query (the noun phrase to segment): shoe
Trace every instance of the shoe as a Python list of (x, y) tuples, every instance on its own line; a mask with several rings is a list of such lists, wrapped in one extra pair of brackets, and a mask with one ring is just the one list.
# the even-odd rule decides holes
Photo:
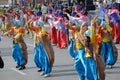
[(21, 70), (23, 70), (27, 67), (23, 66), (22, 66), (18, 69)]
[(112, 70), (113, 66), (113, 65), (111, 65), (110, 67)]
[(106, 65), (107, 70), (108, 69), (112, 69), (114, 67), (111, 65)]
[(63, 46), (62, 49), (68, 48), (67, 47), (67, 46)]
[(52, 46), (56, 46), (56, 44), (52, 44)]
[(115, 44), (119, 44), (119, 42), (115, 42)]
[(41, 72), (43, 70), (41, 69), (40, 69), (36, 72)]
[(17, 65), (16, 68), (19, 68), (20, 66), (21, 65)]
[(42, 70), (40, 74), (42, 77), (44, 74), (44, 72)]
[(50, 76), (49, 72), (48, 74), (44, 74), (44, 76), (45, 78)]

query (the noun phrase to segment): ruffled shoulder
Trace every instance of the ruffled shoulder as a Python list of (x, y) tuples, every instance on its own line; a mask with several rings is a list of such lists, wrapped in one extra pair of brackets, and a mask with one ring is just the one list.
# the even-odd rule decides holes
[(15, 29), (15, 27), (10, 27), (9, 29), (10, 31), (14, 31)]
[(35, 28), (35, 32), (38, 33), (39, 32), (39, 28), (36, 26), (37, 27), (33, 27)]
[(21, 28), (20, 28), (18, 32), (19, 33), (25, 34), (25, 29)]

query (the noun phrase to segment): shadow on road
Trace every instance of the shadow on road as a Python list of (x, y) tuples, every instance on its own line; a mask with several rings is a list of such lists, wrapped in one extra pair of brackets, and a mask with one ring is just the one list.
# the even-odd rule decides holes
[(64, 67), (73, 66), (73, 64), (69, 64), (65, 65), (55, 65), (52, 67)]
[(52, 74), (51, 72), (51, 77), (55, 77), (68, 76), (73, 76), (78, 74), (75, 72), (68, 72), (60, 73), (62, 72), (57, 73), (57, 74), (53, 72)]

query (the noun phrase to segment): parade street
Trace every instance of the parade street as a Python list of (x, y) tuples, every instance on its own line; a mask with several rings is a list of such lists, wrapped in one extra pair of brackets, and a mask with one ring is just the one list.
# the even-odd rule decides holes
[[(28, 53), (28, 64), (26, 65), (26, 69), (24, 70), (19, 70), (15, 68), (16, 64), (15, 64), (13, 59), (11, 55), (12, 43), (12, 38), (8, 37), (2, 37), (2, 39), (0, 43), (0, 49), (1, 53), (0, 54), (2, 57), (4, 61), (4, 65), (5, 64), (3, 69), (0, 69), (0, 80), (77, 80), (79, 79), (77, 74), (75, 70), (74, 69), (73, 64), (73, 60), (69, 54), (66, 47), (66, 49), (60, 49), (55, 46), (53, 46), (55, 54), (55, 60), (52, 71), (50, 74), (50, 77), (44, 78), (42, 75), (41, 77), (39, 72), (37, 72), (38, 68), (35, 66), (33, 58), (34, 47), (33, 44), (33, 39), (27, 38), (30, 36), (26, 35), (25, 36), (25, 41), (27, 45), (28, 49), (27, 47)], [(104, 80), (119, 80), (120, 78), (120, 56), (118, 53), (118, 59), (116, 63), (113, 67), (112, 69), (108, 68), (107, 67), (105, 71), (106, 75), (106, 79)], [(118, 52), (120, 52), (120, 44), (117, 44)]]
[[(0, 0), (0, 80), (120, 80), (120, 0)], [(113, 63), (115, 65), (109, 65)], [(118, 56), (117, 54), (118, 51)]]

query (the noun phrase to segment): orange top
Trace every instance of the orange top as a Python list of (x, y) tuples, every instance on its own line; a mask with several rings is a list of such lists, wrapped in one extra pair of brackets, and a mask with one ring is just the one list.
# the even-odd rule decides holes
[(76, 26), (75, 25), (70, 28), (74, 31), (76, 31)]
[(15, 32), (25, 34), (25, 30), (24, 29), (20, 27), (21, 28), (12, 27), (9, 29), (13, 32)]

